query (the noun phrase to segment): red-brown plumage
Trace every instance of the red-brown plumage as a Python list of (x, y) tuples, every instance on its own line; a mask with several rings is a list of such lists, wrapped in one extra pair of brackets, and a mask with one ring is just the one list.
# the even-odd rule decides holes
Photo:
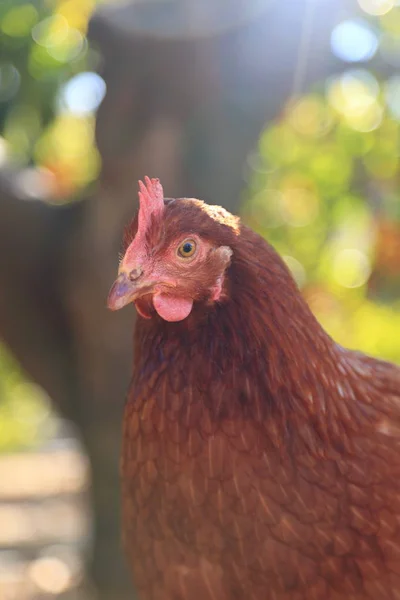
[[(153, 282), (139, 302), (146, 302), (148, 319), (137, 319), (133, 378), (125, 411), (123, 431), (122, 479), (124, 541), (140, 600), (400, 600), (400, 370), (394, 366), (341, 348), (332, 341), (310, 313), (283, 261), (266, 242), (224, 211), (190, 200), (166, 201), (161, 223), (153, 220), (146, 238), (152, 242), (150, 270), (162, 279), (165, 267), (170, 287), (169, 303), (176, 297), (194, 299), (190, 315), (177, 322), (167, 322), (156, 313), (151, 298), (160, 291)], [(181, 266), (169, 249), (195, 235), (203, 253), (189, 266)], [(217, 278), (222, 286), (217, 301), (211, 291)], [(114, 309), (114, 291), (109, 300)]]

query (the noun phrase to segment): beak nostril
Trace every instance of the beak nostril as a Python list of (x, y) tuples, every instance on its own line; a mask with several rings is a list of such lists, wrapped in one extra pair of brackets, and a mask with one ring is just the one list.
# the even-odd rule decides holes
[(133, 269), (129, 274), (129, 278), (131, 281), (135, 281), (136, 280), (140, 277), (143, 272), (142, 268), (140, 267)]

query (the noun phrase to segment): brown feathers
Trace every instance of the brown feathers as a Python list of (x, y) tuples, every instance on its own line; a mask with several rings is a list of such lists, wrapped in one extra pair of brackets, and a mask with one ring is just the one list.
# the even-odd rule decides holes
[[(155, 249), (169, 247), (183, 236), (197, 235), (209, 248), (203, 260), (211, 260), (216, 248), (229, 247), (232, 252), (229, 265), (225, 267), (221, 300), (214, 302), (199, 294), (187, 319), (169, 324), (155, 313), (149, 321), (139, 318), (136, 326), (134, 373), (124, 418), (122, 470), (124, 514), (124, 539), (140, 600), (398, 600), (400, 596), (400, 370), (396, 367), (338, 347), (321, 328), (309, 310), (282, 260), (265, 241), (223, 211), (193, 200), (166, 201), (163, 214), (151, 237)], [(211, 261), (206, 271), (200, 262), (189, 276), (198, 278), (198, 287), (209, 288), (215, 276)]]

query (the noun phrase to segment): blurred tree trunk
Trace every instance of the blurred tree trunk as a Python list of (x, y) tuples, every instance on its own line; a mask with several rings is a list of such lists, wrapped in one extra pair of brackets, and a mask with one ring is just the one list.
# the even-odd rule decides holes
[[(252, 0), (236, 3), (236, 12), (221, 12), (227, 1), (203, 1), (199, 16), (198, 3), (178, 1), (114, 5), (101, 9), (91, 22), (90, 36), (104, 57), (102, 73), (107, 85), (107, 95), (98, 113), (97, 139), (103, 162), (101, 178), (93, 195), (70, 207), (56, 210), (39, 202), (24, 202), (18, 196), (4, 173), (0, 207), (0, 246), (3, 258), (0, 264), (0, 332), (29, 374), (45, 388), (63, 412), (78, 424), (91, 459), (93, 478), (93, 499), (96, 523), (96, 541), (91, 569), (100, 600), (126, 600), (134, 596), (124, 568), (120, 543), (118, 461), (123, 404), (129, 381), (134, 310), (129, 308), (115, 314), (105, 309), (106, 294), (115, 276), (122, 229), (136, 208), (137, 179), (147, 175), (160, 177), (167, 196), (195, 196), (237, 211), (246, 181), (246, 159), (256, 145), (257, 138), (266, 121), (276, 116), (287, 98), (316, 79), (321, 78), (338, 68), (329, 53), (329, 32), (342, 3), (292, 2), (290, 11), (282, 2), (260, 3)], [(308, 54), (304, 29), (312, 31), (312, 54)], [(171, 32), (162, 21), (175, 25)]]

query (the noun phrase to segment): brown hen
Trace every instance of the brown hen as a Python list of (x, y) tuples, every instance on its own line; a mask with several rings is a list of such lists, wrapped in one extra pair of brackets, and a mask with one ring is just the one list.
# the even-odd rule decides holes
[(108, 302), (113, 310), (133, 301), (139, 313), (134, 339), (135, 353), (132, 382), (124, 415), (122, 467), (123, 537), (140, 600), (400, 600), (400, 368), (339, 347), (323, 330), (307, 307), (283, 261), (264, 240), (223, 209), (192, 199), (164, 200), (160, 182), (146, 178), (146, 185), (141, 184), (139, 215), (127, 230), (124, 256)]

